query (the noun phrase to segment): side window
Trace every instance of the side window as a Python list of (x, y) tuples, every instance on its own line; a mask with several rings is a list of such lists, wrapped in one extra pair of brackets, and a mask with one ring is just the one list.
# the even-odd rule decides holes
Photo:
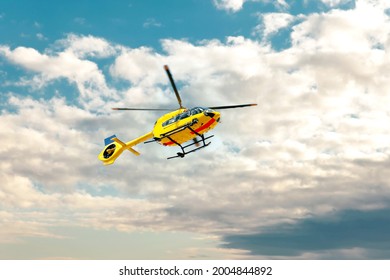
[(185, 112), (180, 115), (180, 119), (184, 119), (187, 118), (191, 116), (191, 112), (189, 111), (187, 111)]
[(189, 117), (192, 115), (198, 114), (199, 113), (203, 111), (201, 108), (198, 107), (184, 112), (171, 118), (166, 121), (162, 123), (163, 128), (164, 127), (178, 121)]
[(200, 107), (196, 107), (196, 108), (191, 109), (191, 115), (193, 115), (198, 114), (202, 112), (202, 109)]
[(168, 125), (173, 123), (175, 121), (175, 117), (172, 118), (164, 122), (162, 125), (164, 127)]
[(164, 127), (173, 123), (181, 119), (181, 115), (177, 115), (173, 117), (162, 123), (163, 128)]

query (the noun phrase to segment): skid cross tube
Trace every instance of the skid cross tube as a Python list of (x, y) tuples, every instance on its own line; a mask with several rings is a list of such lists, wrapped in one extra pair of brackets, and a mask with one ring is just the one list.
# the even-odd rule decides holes
[(211, 135), (207, 137), (204, 137), (204, 135), (201, 135), (202, 140), (203, 144), (203, 145), (194, 149), (187, 151), (185, 149), (192, 146), (196, 144), (197, 143), (193, 143), (183, 146), (179, 144), (176, 144), (181, 148), (182, 152), (183, 153), (178, 152), (176, 156), (172, 156), (167, 158), (168, 159), (178, 158), (182, 158), (186, 155), (190, 153), (194, 152), (200, 149), (207, 147), (211, 142), (206, 143), (205, 139), (206, 140), (209, 139), (215, 136), (213, 135)]
[[(176, 156), (172, 156), (167, 158), (168, 159), (178, 158), (182, 158), (186, 155), (208, 146), (211, 142), (206, 143), (206, 140), (211, 138), (215, 135), (211, 135), (207, 137), (206, 137), (202, 134), (199, 133), (191, 127), (194, 123), (192, 122), (177, 128), (165, 134), (161, 134), (161, 138), (155, 138), (151, 140), (147, 141), (144, 142), (144, 144), (155, 142), (159, 142), (164, 139), (166, 138), (168, 139), (175, 144), (180, 147), (181, 151), (182, 152), (178, 152)], [(184, 146), (172, 138), (172, 136), (182, 131), (187, 130), (185, 129), (189, 129), (192, 133), (201, 138), (201, 141), (192, 143), (185, 145)], [(186, 151), (187, 148), (197, 144), (201, 142), (202, 146), (196, 148), (188, 151)]]

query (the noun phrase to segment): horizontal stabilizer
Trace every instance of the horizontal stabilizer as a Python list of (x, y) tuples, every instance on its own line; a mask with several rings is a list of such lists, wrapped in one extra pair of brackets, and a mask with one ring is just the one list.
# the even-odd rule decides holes
[(138, 156), (141, 154), (139, 152), (130, 147), (126, 148), (135, 155)]
[(126, 143), (123, 142), (116, 137), (114, 137), (112, 138), (113, 142), (115, 142), (119, 144), (123, 147), (126, 147)]
[(141, 154), (135, 150), (125, 143), (118, 139), (119, 138), (114, 137), (113, 140), (115, 142), (122, 146), (124, 148), (128, 150), (134, 154), (135, 155), (139, 156)]

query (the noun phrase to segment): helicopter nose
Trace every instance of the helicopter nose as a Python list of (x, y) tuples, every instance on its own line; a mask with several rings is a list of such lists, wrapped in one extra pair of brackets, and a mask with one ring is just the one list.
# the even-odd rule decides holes
[(205, 115), (211, 118), (215, 118), (214, 117), (218, 112), (215, 111), (211, 109), (207, 109), (204, 111), (204, 115)]
[(220, 117), (220, 113), (219, 112), (215, 112), (216, 116), (216, 120), (219, 124), (221, 120)]

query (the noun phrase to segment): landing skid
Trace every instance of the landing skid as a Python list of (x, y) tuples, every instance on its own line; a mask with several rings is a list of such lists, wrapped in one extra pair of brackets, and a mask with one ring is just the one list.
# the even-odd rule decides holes
[[(207, 147), (211, 142), (207, 142), (206, 144), (206, 140), (211, 138), (215, 135), (211, 135), (207, 137), (204, 137), (204, 135), (200, 135), (202, 140), (202, 141), (192, 143), (184, 146), (176, 142), (169, 137), (167, 138), (169, 139), (181, 148), (182, 152), (178, 152), (176, 156), (172, 156), (167, 158), (167, 159), (180, 158), (184, 158), (185, 156), (186, 155), (196, 151), (203, 148)], [(201, 146), (194, 148), (195, 149), (186, 150), (187, 148), (197, 144), (199, 144), (200, 142)]]
[[(213, 137), (215, 135), (211, 135), (207, 137), (206, 137), (202, 134), (200, 134), (190, 127), (196, 123), (197, 122), (193, 122), (178, 128), (166, 134), (163, 134), (161, 138), (148, 141), (144, 142), (145, 144), (160, 141), (166, 138), (181, 148), (181, 152), (178, 152), (176, 156), (172, 156), (167, 158), (168, 159), (179, 158), (184, 158), (185, 156), (186, 155), (208, 146), (211, 142), (207, 142), (205, 141)], [(188, 129), (196, 135), (200, 137), (202, 141), (196, 141), (193, 143), (185, 145), (180, 144), (172, 138), (172, 136), (187, 129)], [(186, 148), (199, 144), (202, 145), (193, 149), (188, 149)]]

